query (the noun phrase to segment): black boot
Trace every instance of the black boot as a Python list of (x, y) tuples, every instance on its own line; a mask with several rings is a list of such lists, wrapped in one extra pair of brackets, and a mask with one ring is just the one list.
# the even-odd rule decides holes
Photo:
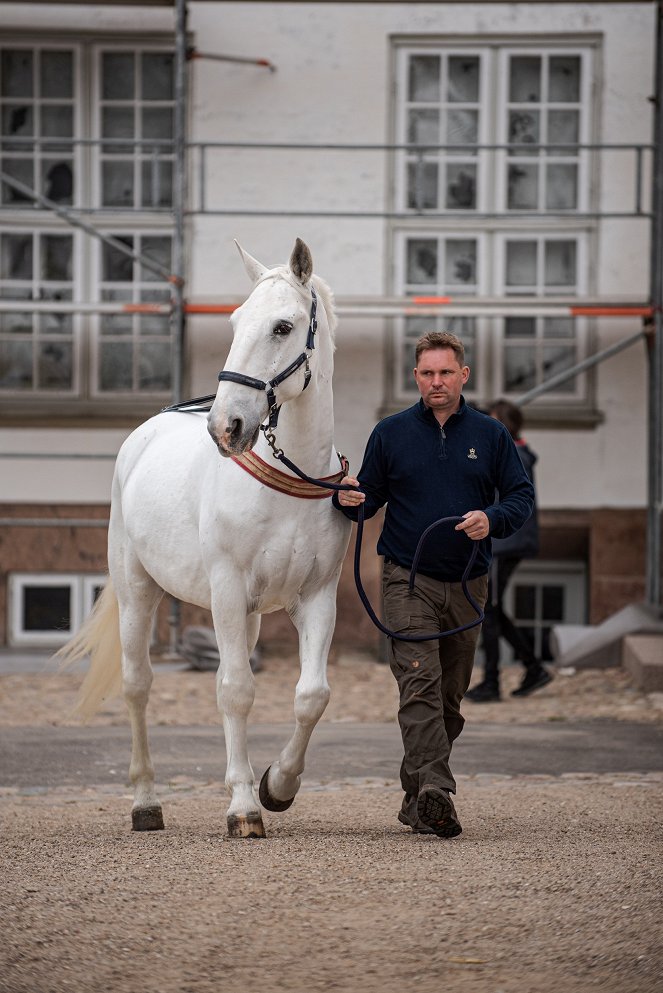
[(465, 698), (478, 703), (500, 701), (499, 685), (484, 680), (472, 688), (465, 694)]
[(515, 697), (520, 697), (525, 696), (546, 685), (552, 681), (553, 675), (542, 664), (538, 663), (536, 665), (528, 667), (524, 677), (519, 687), (513, 691), (511, 695)]

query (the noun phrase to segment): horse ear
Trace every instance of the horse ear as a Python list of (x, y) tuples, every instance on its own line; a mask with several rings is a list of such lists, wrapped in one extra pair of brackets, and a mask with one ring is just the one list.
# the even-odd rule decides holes
[(242, 259), (246, 270), (251, 280), (255, 283), (269, 270), (246, 252), (242, 248), (235, 239), (235, 243)]
[(292, 272), (299, 281), (303, 284), (307, 283), (313, 273), (313, 265), (311, 253), (307, 245), (299, 238), (297, 238), (290, 258), (289, 265)]

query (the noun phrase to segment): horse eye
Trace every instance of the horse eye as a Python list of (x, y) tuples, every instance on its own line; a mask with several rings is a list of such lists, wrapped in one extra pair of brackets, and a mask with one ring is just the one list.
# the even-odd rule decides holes
[(287, 335), (292, 331), (293, 325), (286, 321), (280, 321), (273, 327), (273, 334), (283, 336)]

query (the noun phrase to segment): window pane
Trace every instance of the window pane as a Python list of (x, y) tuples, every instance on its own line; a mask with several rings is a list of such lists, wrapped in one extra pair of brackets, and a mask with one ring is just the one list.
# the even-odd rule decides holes
[(43, 235), (41, 239), (41, 280), (72, 281), (72, 263), (73, 237), (65, 235)]
[(538, 201), (538, 167), (534, 165), (522, 165), (510, 164), (508, 172), (508, 209), (535, 209)]
[(102, 59), (102, 99), (107, 100), (133, 100), (135, 95), (135, 65), (133, 53), (104, 53)]
[(73, 53), (66, 51), (43, 51), (41, 55), (41, 96), (52, 99), (73, 97)]
[(561, 338), (574, 338), (574, 319), (562, 317), (548, 317), (543, 319), (543, 336), (548, 339)]
[(73, 200), (73, 175), (71, 161), (57, 161), (45, 159), (41, 162), (42, 176), (42, 188), (46, 197), (58, 203), (71, 204)]
[(27, 586), (23, 588), (22, 627), (23, 631), (38, 631), (69, 630), (71, 626), (71, 588), (68, 584), (63, 586)]
[[(169, 237), (151, 236), (145, 236), (142, 240), (142, 254), (152, 261), (158, 263), (170, 271), (171, 265), (171, 240)], [(141, 282), (148, 281), (161, 281), (161, 277), (146, 268), (141, 266), (139, 278)]]
[[(102, 280), (107, 281), (131, 282), (133, 278), (133, 262), (132, 258), (111, 245), (104, 244), (102, 252)], [(134, 247), (134, 239), (129, 236), (113, 236), (115, 241), (122, 243), (129, 249), (133, 251)]]
[(439, 136), (439, 111), (430, 109), (409, 110), (408, 117), (407, 142), (411, 144), (422, 145), (436, 145), (440, 143)]
[(516, 617), (520, 620), (534, 620), (536, 615), (536, 592), (535, 587), (517, 584), (514, 591), (515, 599), (515, 609)]
[[(12, 334), (32, 334), (33, 328), (33, 319), (30, 313), (11, 313), (6, 313), (0, 314), (0, 329), (3, 333)], [(21, 293), (12, 291), (13, 297), (22, 297)]]
[(112, 162), (104, 161), (102, 165), (102, 186), (103, 192), (102, 197), (104, 206), (134, 206), (134, 167), (132, 162)]
[[(125, 313), (120, 314), (106, 315), (101, 315), (100, 321), (101, 333), (117, 335), (122, 334), (131, 334), (133, 329), (133, 318), (131, 314)], [(122, 288), (112, 289), (104, 288), (102, 290), (101, 297), (103, 301), (118, 302), (132, 302), (132, 292), (131, 288)]]
[(572, 209), (576, 207), (578, 195), (577, 184), (577, 166), (573, 164), (564, 164), (559, 163), (546, 165), (546, 208), (555, 210), (560, 209)]
[(409, 77), (408, 96), (409, 100), (419, 102), (437, 102), (440, 98), (440, 60), (439, 56), (419, 55), (410, 57), (409, 68)]
[(459, 240), (455, 239), (447, 239), (446, 244), (445, 269), (445, 285), (451, 285), (476, 284), (477, 280), (476, 267), (477, 262), (476, 247), (476, 241), (472, 239)]
[(477, 171), (476, 166), (467, 164), (449, 164), (446, 168), (446, 197), (445, 204), (448, 209), (476, 209), (476, 177)]
[[(9, 176), (23, 184), (30, 189), (34, 189), (33, 159), (3, 159), (1, 169)], [(28, 205), (35, 202), (32, 198), (8, 184), (2, 183), (2, 199), (4, 203)]]
[[(21, 104), (13, 105), (6, 104), (2, 109), (2, 136), (33, 136), (34, 131), (33, 107)], [(11, 150), (31, 148), (31, 143), (13, 143), (7, 146)]]
[(527, 56), (515, 56), (510, 59), (509, 100), (513, 102), (539, 102), (541, 98), (541, 57)]
[[(579, 115), (577, 111), (568, 111), (550, 110), (548, 117), (548, 143), (552, 144), (556, 142), (563, 144), (576, 144), (579, 139)], [(575, 154), (573, 149), (549, 149), (555, 154)]]
[[(549, 379), (561, 372), (572, 367), (575, 361), (575, 348), (571, 346), (545, 346), (543, 350), (543, 367), (544, 379)], [(573, 376), (565, 382), (555, 387), (555, 392), (562, 392), (573, 393), (575, 390), (575, 381)]]
[(542, 590), (542, 619), (548, 621), (558, 621), (560, 622), (564, 620), (564, 587), (560, 585), (543, 585)]
[(44, 137), (71, 137), (73, 134), (73, 108), (69, 105), (46, 105), (41, 108), (41, 132)]
[(407, 282), (411, 284), (433, 284), (437, 282), (438, 256), (437, 241), (430, 239), (407, 239)]
[[(73, 329), (73, 314), (54, 313), (43, 313), (39, 315), (39, 322), (40, 332), (45, 335), (71, 336)], [(42, 291), (42, 298), (56, 301), (65, 300), (71, 300), (71, 291), (47, 290), (49, 291)]]
[(537, 253), (537, 243), (533, 241), (518, 240), (506, 242), (506, 286), (536, 286)]
[[(135, 135), (135, 120), (134, 109), (130, 107), (107, 106), (102, 108), (101, 133), (103, 138), (119, 139), (124, 138), (132, 139)], [(105, 154), (122, 153), (133, 153), (134, 145), (107, 145), (104, 149)]]
[(143, 100), (171, 100), (173, 96), (173, 55), (168, 53), (143, 53), (142, 58), (142, 91), (141, 95)]
[(580, 98), (580, 56), (551, 56), (549, 66), (549, 85), (550, 101), (555, 102), (578, 102)]
[(3, 97), (33, 97), (33, 59), (32, 52), (27, 50), (2, 51), (1, 62), (1, 84)]
[(438, 163), (424, 162), (408, 163), (407, 173), (408, 181), (408, 208), (421, 210), (435, 208), (438, 204)]
[(450, 56), (448, 63), (448, 83), (447, 100), (451, 102), (477, 102), (479, 98), (479, 58), (474, 56)]
[(467, 145), (476, 144), (478, 139), (478, 111), (459, 110), (450, 110), (447, 115), (447, 123), (445, 141), (446, 144), (458, 144)]
[(105, 342), (101, 344), (100, 369), (100, 389), (104, 391), (130, 391), (133, 386), (132, 361), (133, 355), (133, 347), (131, 343)]
[(556, 286), (574, 286), (576, 282), (576, 241), (555, 240), (546, 242), (545, 246), (544, 261), (545, 285), (549, 287)]
[[(509, 132), (508, 141), (512, 144), (538, 144), (540, 141), (540, 113), (529, 111), (510, 111), (509, 116)], [(518, 154), (514, 152), (510, 154)]]
[(3, 234), (0, 243), (0, 278), (7, 280), (32, 280), (33, 274), (33, 234)]
[(170, 342), (146, 342), (141, 345), (139, 368), (139, 385), (140, 389), (163, 390), (168, 390), (170, 386)]
[(161, 108), (149, 107), (142, 110), (142, 137), (145, 139), (171, 139), (173, 132), (173, 112), (171, 108)]
[(536, 367), (536, 355), (534, 347), (520, 346), (510, 346), (504, 350), (504, 384), (507, 392), (522, 392), (532, 388), (537, 384)]
[(155, 157), (142, 162), (142, 206), (149, 207), (169, 206), (172, 202), (172, 162)]
[(534, 338), (536, 335), (536, 319), (533, 317), (508, 317), (505, 322), (505, 338)]
[(0, 386), (7, 389), (31, 389), (33, 376), (32, 369), (32, 343), (28, 341), (0, 341)]
[(73, 358), (71, 342), (57, 342), (54, 341), (40, 344), (38, 359), (38, 368), (39, 386), (44, 389), (51, 389), (62, 390), (71, 388), (73, 380)]

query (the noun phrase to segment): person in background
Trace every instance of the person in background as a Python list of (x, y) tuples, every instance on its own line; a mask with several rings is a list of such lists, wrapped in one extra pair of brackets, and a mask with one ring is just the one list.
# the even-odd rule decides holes
[[(521, 684), (511, 694), (515, 697), (523, 697), (548, 684), (553, 676), (534, 655), (531, 643), (504, 610), (503, 601), (507, 585), (522, 559), (537, 557), (539, 548), (538, 516), (535, 504), (532, 514), (518, 531), (506, 538), (492, 540), (493, 560), (489, 574), (489, 586), (482, 634), (485, 658), (484, 679), (466, 693), (466, 698), (477, 703), (500, 700), (500, 636), (513, 647), (515, 657), (526, 667)], [(523, 420), (520, 408), (505, 400), (498, 400), (489, 409), (490, 415), (505, 425), (514, 441), (523, 466), (530, 480), (534, 486), (534, 466), (538, 458), (520, 436)]]
[[(406, 635), (455, 630), (476, 621), (476, 613), (464, 594), (461, 580), (474, 542), (478, 553), (467, 582), (470, 595), (483, 608), (487, 593), (491, 535), (505, 537), (520, 528), (532, 511), (535, 494), (506, 426), (467, 405), (461, 391), (470, 374), (461, 340), (447, 332), (430, 332), (416, 342), (414, 378), (421, 396), (418, 404), (380, 421), (371, 434), (357, 478), (343, 478), (353, 488), (333, 495), (333, 506), (356, 522), (359, 503), (364, 505), (367, 520), (386, 504), (384, 523), (376, 550), (384, 557), (382, 590), (386, 625), (394, 632)], [(470, 680), (479, 629), (473, 626), (442, 638), (416, 642), (392, 639), (390, 665), (399, 687), (399, 717), (404, 753), (400, 776), (404, 795), (398, 819), (417, 833), (430, 833), (450, 839), (462, 830), (451, 796), (457, 789), (449, 764), (452, 745), (465, 724), (459, 707)], [(409, 575), (420, 536), (433, 523), (445, 516), (460, 518), (459, 522), (433, 530), (422, 552), (413, 589), (409, 590)]]

